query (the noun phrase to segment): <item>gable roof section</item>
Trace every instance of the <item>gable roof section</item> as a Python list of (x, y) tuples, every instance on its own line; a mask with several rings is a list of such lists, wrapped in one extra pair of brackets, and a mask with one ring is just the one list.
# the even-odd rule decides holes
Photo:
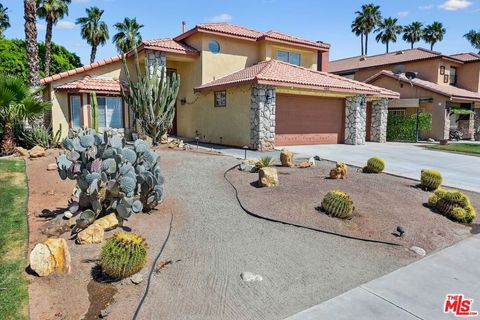
[(318, 50), (321, 49), (325, 50), (330, 48), (330, 45), (322, 42), (316, 42), (299, 38), (282, 33), (273, 31), (261, 32), (241, 26), (235, 25), (228, 23), (206, 23), (202, 24), (199, 24), (186, 32), (181, 34), (173, 39), (176, 41), (181, 41), (198, 32), (215, 34), (228, 37), (243, 39), (243, 40), (256, 41), (266, 40), (274, 42), (286, 43), (303, 47), (313, 48)]
[(243, 84), (263, 84), (287, 87), (291, 87), (333, 92), (337, 92), (357, 94), (363, 94), (394, 98), (399, 98), (399, 94), (393, 91), (349, 79), (328, 73), (309, 69), (276, 60), (268, 60), (260, 63), (195, 88), (195, 92), (208, 91)]
[(453, 57), (444, 55), (438, 52), (420, 48), (406, 50), (393, 52), (384, 54), (369, 56), (359, 56), (343, 59), (332, 61), (329, 62), (329, 72), (339, 73), (351, 71), (353, 72), (361, 69), (386, 65), (397, 64), (438, 58), (453, 61), (459, 63), (463, 63), (462, 61)]
[(447, 97), (453, 99), (463, 99), (480, 101), (480, 94), (476, 92), (470, 91), (453, 86), (449, 85), (443, 85), (437, 84), (433, 82), (428, 81), (417, 78), (410, 80), (403, 74), (396, 74), (390, 71), (384, 70), (380, 72), (365, 80), (366, 83), (371, 83), (378, 79), (382, 77), (389, 77), (396, 80), (419, 87), (424, 89)]
[(63, 90), (79, 92), (87, 92), (91, 91), (107, 93), (121, 93), (120, 85), (120, 81), (115, 79), (103, 78), (99, 77), (97, 78), (93, 78), (87, 75), (83, 78), (78, 80), (63, 84), (54, 88), (57, 90)]
[(147, 40), (143, 41), (138, 50), (147, 49), (155, 50), (159, 50), (167, 52), (190, 55), (199, 55), (199, 51), (192, 47), (184, 43), (175, 41), (175, 40), (168, 38), (162, 38), (164, 39)]
[(452, 57), (456, 59), (460, 60), (465, 63), (472, 62), (476, 62), (480, 61), (480, 54), (473, 53), (469, 52), (471, 53), (462, 53), (450, 55)]

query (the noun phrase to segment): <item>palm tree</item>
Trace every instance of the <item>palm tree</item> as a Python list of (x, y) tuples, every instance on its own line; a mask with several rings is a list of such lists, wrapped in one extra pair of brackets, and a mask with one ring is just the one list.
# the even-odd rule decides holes
[(131, 19), (126, 17), (123, 22), (116, 23), (114, 26), (118, 31), (113, 38), (113, 42), (117, 48), (120, 53), (126, 53), (131, 49), (137, 46), (142, 42), (142, 38), (139, 30), (144, 27), (136, 21), (136, 18)]
[(361, 11), (356, 11), (357, 19), (362, 22), (361, 24), (361, 28), (365, 37), (365, 55), (368, 55), (368, 37), (370, 33), (374, 30), (382, 19), (381, 15), (380, 6), (372, 4), (366, 4), (361, 6)]
[(45, 76), (49, 76), (50, 69), (51, 55), (51, 48), (53, 27), (58, 21), (68, 14), (68, 6), (71, 2), (71, 0), (37, 0), (37, 13), (39, 17), (45, 19), (47, 24), (46, 26), (45, 43)]
[(22, 80), (16, 77), (2, 75), (0, 78), (0, 120), (3, 125), (3, 135), (0, 147), (0, 154), (5, 155), (14, 154), (16, 145), (14, 134), (14, 126), (21, 123), (22, 121), (34, 119), (50, 108), (50, 102), (44, 102), (41, 98), (41, 93), (43, 88), (30, 89)]
[(431, 46), (431, 50), (433, 50), (434, 45), (438, 42), (442, 41), (446, 32), (446, 29), (444, 28), (442, 23), (436, 21), (432, 23), (432, 24), (425, 27), (423, 37), (424, 41), (430, 44)]
[(480, 54), (480, 31), (478, 32), (474, 30), (470, 30), (469, 32), (464, 35), (464, 36), (477, 51), (478, 49)]
[(357, 37), (360, 36), (361, 40), (361, 54), (363, 57), (364, 53), (364, 27), (363, 20), (360, 18), (362, 17), (357, 16), (351, 25), (351, 30)]
[(389, 51), (389, 42), (395, 43), (397, 40), (397, 35), (401, 33), (403, 29), (402, 26), (398, 25), (397, 24), (398, 19), (389, 17), (391, 18), (386, 18), (378, 24), (378, 28), (374, 31), (378, 32), (376, 39), (377, 42), (381, 42), (386, 45), (386, 53), (390, 52)]
[(0, 38), (4, 37), (3, 36), (3, 33), (6, 29), (10, 27), (9, 18), (8, 14), (7, 13), (8, 9), (7, 7), (3, 7), (3, 6), (0, 2)]
[(420, 41), (423, 37), (423, 25), (421, 22), (415, 21), (408, 25), (403, 28), (403, 40), (411, 44), (411, 49), (413, 49), (415, 43)]
[(24, 0), (24, 13), (25, 25), (24, 27), (25, 31), (26, 47), (28, 64), (29, 74), (29, 85), (32, 87), (38, 87), (40, 83), (39, 68), (38, 47), (37, 40), (36, 11), (37, 11), (36, 0)]
[(76, 19), (76, 24), (81, 24), (81, 35), (84, 40), (92, 47), (91, 52), (90, 59), (90, 63), (94, 63), (95, 59), (97, 48), (100, 45), (104, 46), (109, 38), (109, 33), (107, 24), (101, 20), (104, 11), (96, 7), (92, 7), (86, 9), (87, 16)]

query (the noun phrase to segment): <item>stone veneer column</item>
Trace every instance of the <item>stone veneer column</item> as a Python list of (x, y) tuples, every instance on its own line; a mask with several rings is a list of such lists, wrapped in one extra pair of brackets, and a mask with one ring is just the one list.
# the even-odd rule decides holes
[(370, 141), (375, 142), (381, 143), (385, 143), (387, 134), (387, 128), (388, 108), (389, 100), (385, 98), (380, 99), (382, 100), (377, 100), (372, 102), (372, 117), (370, 135)]
[(159, 75), (161, 75), (161, 68), (165, 68), (166, 66), (166, 54), (163, 52), (156, 51), (150, 50), (146, 50), (147, 59), (148, 67), (150, 74), (153, 74), (154, 70), (154, 64), (157, 63), (160, 67), (162, 67), (157, 70)]
[(469, 119), (468, 133), (466, 138), (471, 140), (475, 140), (475, 113), (471, 113)]
[(367, 103), (365, 95), (355, 95), (357, 96), (347, 97), (346, 100), (345, 127), (345, 144), (356, 145), (361, 145), (365, 144), (366, 128), (366, 113)]
[(443, 140), (449, 140), (450, 136), (450, 124), (451, 126), (450, 119), (450, 113), (446, 108), (445, 113), (444, 129), (443, 136)]
[(262, 151), (272, 150), (274, 148), (275, 134), (275, 116), (276, 94), (275, 86), (263, 85), (253, 85), (251, 93), (250, 124), (250, 148)]

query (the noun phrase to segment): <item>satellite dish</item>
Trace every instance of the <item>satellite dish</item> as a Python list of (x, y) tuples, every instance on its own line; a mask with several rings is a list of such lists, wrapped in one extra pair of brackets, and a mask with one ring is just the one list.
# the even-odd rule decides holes
[(394, 70), (392, 70), (394, 74), (401, 74), (405, 72), (405, 65), (397, 65), (392, 69)]
[(417, 78), (418, 74), (417, 72), (406, 72), (405, 75), (407, 79), (412, 80), (416, 78)]

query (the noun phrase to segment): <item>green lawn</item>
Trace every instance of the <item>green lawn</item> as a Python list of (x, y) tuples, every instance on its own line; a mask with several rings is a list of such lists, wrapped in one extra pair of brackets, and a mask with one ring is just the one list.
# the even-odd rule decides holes
[(27, 200), (28, 192), (26, 183), (25, 168), (25, 162), (16, 160), (0, 160), (0, 209), (0, 319), (28, 319), (28, 285), (25, 273), (25, 268), (27, 265), (26, 253), (27, 247), (27, 223), (26, 218)]
[(466, 153), (480, 155), (480, 144), (458, 143), (450, 143), (452, 144), (443, 145), (439, 145), (429, 146), (429, 148), (440, 150), (455, 152)]

